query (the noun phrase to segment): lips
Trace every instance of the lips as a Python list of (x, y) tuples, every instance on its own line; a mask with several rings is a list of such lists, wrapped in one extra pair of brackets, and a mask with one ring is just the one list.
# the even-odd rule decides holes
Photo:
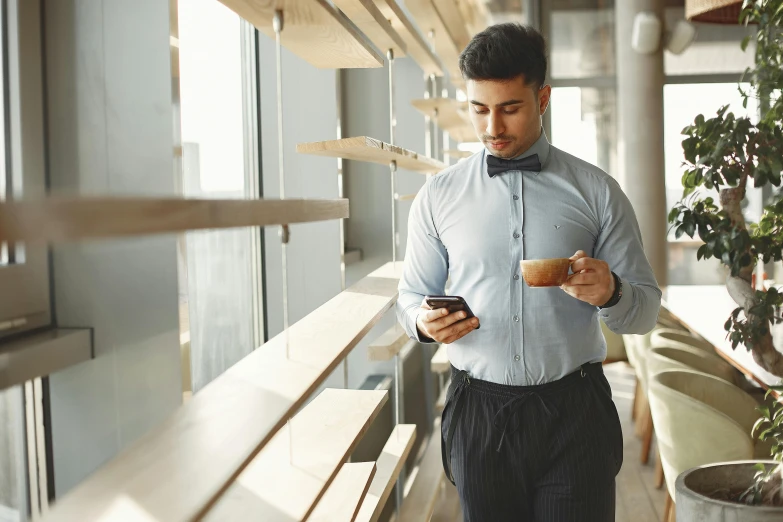
[(489, 144), (492, 148), (497, 150), (501, 150), (507, 146), (510, 142), (511, 141), (498, 141), (496, 142), (489, 142)]

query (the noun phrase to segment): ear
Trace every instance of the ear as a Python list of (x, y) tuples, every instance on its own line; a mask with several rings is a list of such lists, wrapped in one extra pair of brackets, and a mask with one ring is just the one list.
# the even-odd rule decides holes
[(540, 115), (543, 116), (546, 111), (548, 107), (551, 95), (551, 86), (547, 85), (543, 85), (538, 91), (538, 95), (539, 107)]

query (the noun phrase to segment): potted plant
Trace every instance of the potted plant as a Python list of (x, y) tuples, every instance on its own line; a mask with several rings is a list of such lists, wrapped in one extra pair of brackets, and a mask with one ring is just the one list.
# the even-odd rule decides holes
[[(678, 238), (684, 234), (692, 238), (697, 234), (704, 243), (697, 252), (697, 259), (718, 258), (729, 270), (726, 286), (737, 307), (724, 325), (733, 347), (743, 344), (759, 365), (774, 375), (783, 377), (783, 354), (774, 347), (771, 326), (783, 322), (780, 309), (783, 304), (783, 293), (773, 287), (766, 291), (754, 289), (753, 274), (757, 263), (783, 260), (783, 194), (776, 188), (758, 223), (746, 223), (742, 208), (749, 181), (759, 188), (769, 184), (780, 188), (783, 169), (783, 0), (744, 0), (739, 23), (756, 27), (755, 34), (742, 41), (742, 50), (746, 49), (752, 37), (755, 41), (755, 66), (746, 70), (742, 81), (750, 83), (750, 90), (740, 89), (746, 107), (749, 97), (758, 98), (762, 113), (757, 124), (745, 117), (736, 117), (724, 106), (710, 120), (701, 115), (682, 132), (686, 137), (683, 142), (686, 170), (682, 179), (684, 189), (683, 200), (671, 210), (669, 217)], [(685, 472), (676, 480), (677, 512), (694, 509), (683, 520), (700, 513), (703, 517), (693, 520), (783, 520), (783, 462), (783, 404), (770, 409), (761, 408), (762, 416), (754, 430), (762, 438), (773, 442), (770, 463), (741, 462), (706, 466)], [(705, 193), (712, 190), (719, 191), (719, 204)], [(724, 518), (733, 509), (743, 512), (735, 518)], [(757, 504), (756, 508), (748, 508), (746, 504)]]

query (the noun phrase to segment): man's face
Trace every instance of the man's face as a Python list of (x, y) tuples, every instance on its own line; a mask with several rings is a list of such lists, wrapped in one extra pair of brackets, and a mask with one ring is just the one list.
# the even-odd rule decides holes
[(493, 156), (506, 159), (513, 158), (526, 151), (540, 137), (541, 118), (547, 107), (551, 91), (548, 85), (539, 89), (534, 84), (526, 85), (524, 77), (520, 76), (506, 81), (484, 81), (468, 80), (467, 85), (467, 94), (470, 106), (469, 110), (471, 121), (478, 137)]

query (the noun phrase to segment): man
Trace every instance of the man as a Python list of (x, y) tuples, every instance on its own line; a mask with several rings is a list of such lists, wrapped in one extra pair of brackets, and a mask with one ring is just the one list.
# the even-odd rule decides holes
[[(500, 24), (478, 33), (460, 55), (460, 68), (467, 85), (471, 121), (486, 149), (428, 179), (411, 209), (404, 271), (399, 285), (398, 318), (413, 339), (446, 343), (453, 370), (441, 427), (444, 470), (457, 487), (466, 522), (543, 521), (614, 521), (615, 479), (622, 462), (622, 435), (619, 420), (601, 364), (607, 354), (599, 319), (616, 333), (647, 333), (655, 324), (662, 296), (644, 252), (634, 211), (618, 184), (603, 171), (550, 145), (540, 123), (552, 93), (545, 80), (547, 64), (544, 38), (533, 29), (514, 24)], [(572, 274), (562, 287), (528, 288), (520, 275), (519, 260), (573, 256)], [(424, 295), (443, 295), (449, 277), (449, 294), (463, 296), (476, 317), (466, 319), (464, 313), (429, 309), (423, 301)]]

